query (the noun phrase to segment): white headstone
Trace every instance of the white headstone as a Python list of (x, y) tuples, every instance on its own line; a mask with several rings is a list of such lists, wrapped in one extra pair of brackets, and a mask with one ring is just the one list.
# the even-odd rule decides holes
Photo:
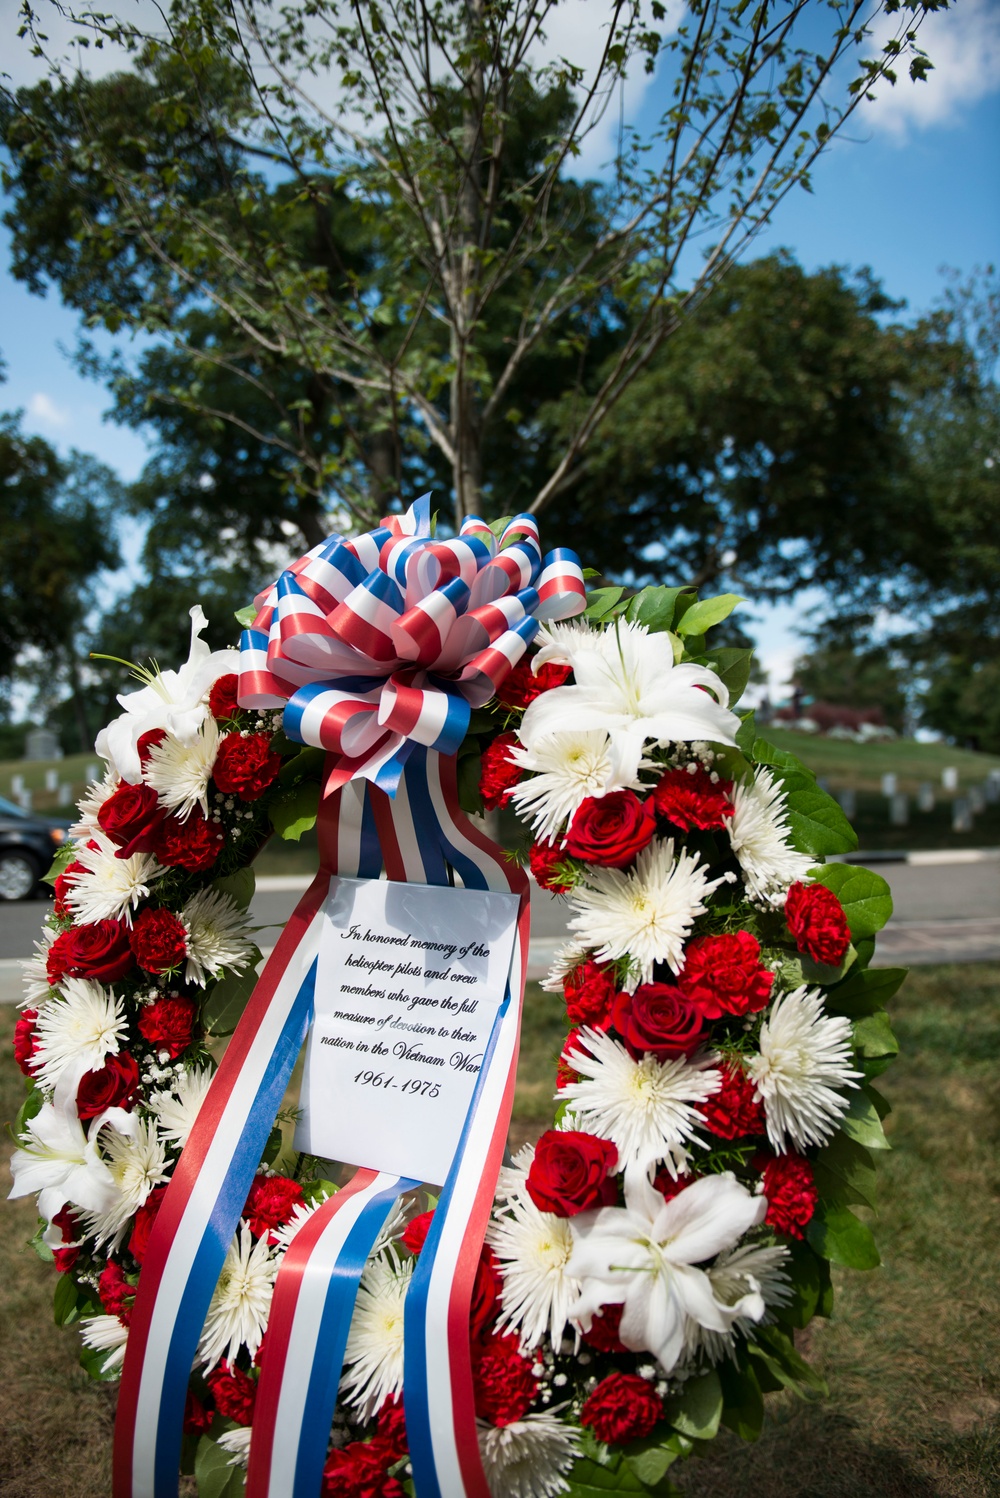
[(952, 831), (959, 833), (967, 833), (972, 831), (972, 816), (968, 801), (963, 797), (957, 797), (954, 801), (952, 807)]
[(917, 795), (917, 805), (919, 810), (925, 813), (933, 811), (935, 807), (935, 792), (933, 783), (924, 781), (920, 784)]
[(57, 734), (53, 730), (45, 728), (38, 728), (30, 731), (26, 736), (24, 757), (29, 760), (48, 760), (62, 757), (62, 752)]
[(909, 799), (906, 793), (896, 792), (890, 799), (890, 821), (893, 826), (906, 826), (909, 822)]
[(73, 801), (73, 789), (71, 784), (64, 782), (58, 786), (58, 803), (59, 807), (66, 807), (72, 805)]
[(24, 778), (22, 774), (18, 773), (11, 776), (11, 790), (16, 799), (24, 788)]
[(101, 771), (98, 763), (90, 763), (86, 768), (86, 779), (88, 783), (95, 782), (101, 778)]
[(18, 802), (22, 809), (29, 812), (32, 809), (33, 799), (33, 794), (30, 789), (22, 788), (18, 793)]
[(951, 766), (947, 766), (942, 769), (941, 776), (941, 781), (943, 789), (949, 792), (954, 793), (958, 791), (959, 785), (959, 772), (957, 767)]
[(55, 769), (50, 769), (45, 772), (45, 789), (50, 792), (56, 791), (59, 784), (59, 771)]
[(1000, 799), (1000, 772), (995, 770), (991, 770), (984, 784), (984, 788), (987, 802), (991, 804), (996, 804)]
[(890, 798), (896, 795), (898, 787), (898, 778), (896, 773), (892, 772), (882, 774), (881, 781), (882, 794), (886, 797)]
[(974, 785), (969, 787), (968, 792), (968, 797), (970, 809), (973, 815), (978, 815), (985, 811), (986, 805), (986, 798), (984, 790), (981, 785)]

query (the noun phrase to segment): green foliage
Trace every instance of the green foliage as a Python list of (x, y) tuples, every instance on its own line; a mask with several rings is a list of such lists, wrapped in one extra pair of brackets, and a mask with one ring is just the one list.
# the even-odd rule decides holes
[(841, 1126), (843, 1132), (848, 1138), (869, 1149), (886, 1149), (890, 1148), (883, 1129), (880, 1114), (876, 1107), (872, 1094), (863, 1086), (850, 1095), (850, 1104), (843, 1118)]
[[(199, 1498), (241, 1498), (245, 1488), (245, 1475), (241, 1469), (231, 1465), (231, 1456), (208, 1435), (203, 1435), (197, 1445), (194, 1470)], [(231, 1420), (220, 1420), (217, 1415), (213, 1427), (213, 1435), (223, 1434), (224, 1430), (237, 1428)]]
[(876, 1200), (876, 1165), (869, 1149), (840, 1130), (828, 1144), (819, 1151), (813, 1163), (815, 1179), (822, 1198), (830, 1204), (845, 1204), (856, 1202), (874, 1208)]
[(249, 908), (255, 892), (256, 879), (252, 866), (246, 865), (228, 876), (214, 880), (212, 884), (213, 889), (226, 895), (233, 900), (240, 909), (245, 910)]
[(835, 1263), (858, 1270), (868, 1270), (879, 1266), (880, 1258), (872, 1232), (845, 1206), (826, 1204), (821, 1202), (807, 1229), (807, 1239), (818, 1253)]
[(863, 867), (844, 864), (825, 865), (815, 873), (816, 880), (834, 892), (841, 901), (853, 939), (873, 936), (884, 927), (892, 913), (892, 899), (888, 884), (882, 877)]
[(832, 989), (826, 996), (826, 1006), (828, 1010), (854, 1018), (875, 1013), (900, 987), (906, 976), (906, 970), (893, 968), (852, 970), (846, 978)]
[(903, 729), (906, 709), (905, 676), (902, 665), (887, 645), (856, 647), (853, 642), (841, 640), (835, 630), (819, 633), (814, 649), (797, 661), (794, 670), (794, 681), (805, 697), (805, 716), (811, 716), (810, 705), (815, 701), (844, 706), (854, 709), (879, 709), (884, 722), (899, 732)]
[(682, 1393), (667, 1400), (665, 1406), (666, 1417), (675, 1430), (692, 1439), (706, 1440), (714, 1437), (718, 1430), (723, 1408), (723, 1392), (717, 1371), (713, 1369), (686, 1384)]
[(708, 629), (720, 623), (729, 616), (737, 605), (744, 601), (739, 595), (726, 593), (692, 603), (682, 613), (676, 625), (676, 632), (685, 638), (704, 635)]
[(748, 1345), (750, 1358), (756, 1366), (760, 1379), (762, 1367), (778, 1385), (804, 1398), (813, 1399), (825, 1397), (829, 1392), (825, 1380), (807, 1364), (796, 1351), (791, 1337), (778, 1326), (756, 1328)]
[(279, 836), (286, 840), (297, 841), (317, 823), (321, 788), (316, 781), (303, 781), (279, 795), (270, 805), (269, 812), (272, 825)]
[(880, 1010), (858, 1020), (853, 1027), (853, 1036), (855, 1049), (861, 1061), (866, 1077), (877, 1076), (890, 1065), (898, 1053), (899, 1046), (890, 1024), (889, 1018), (884, 1010)]
[(819, 787), (811, 776), (793, 772), (783, 778), (788, 810), (788, 818), (793, 844), (798, 850), (821, 858), (831, 854), (853, 851), (858, 846), (856, 834), (836, 801), (826, 792)]
[(251, 969), (241, 974), (230, 974), (220, 979), (208, 989), (202, 1008), (202, 1020), (208, 1032), (214, 1036), (222, 1037), (233, 1033), (250, 997), (256, 982), (256, 975)]

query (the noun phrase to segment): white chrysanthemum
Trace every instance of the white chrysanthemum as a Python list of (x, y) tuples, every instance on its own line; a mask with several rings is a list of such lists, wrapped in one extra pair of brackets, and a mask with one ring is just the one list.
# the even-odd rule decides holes
[(642, 1170), (656, 1161), (665, 1161), (673, 1174), (686, 1162), (685, 1141), (692, 1139), (703, 1117), (695, 1105), (715, 1094), (721, 1086), (721, 1073), (713, 1067), (714, 1057), (705, 1054), (692, 1060), (681, 1056), (661, 1061), (649, 1053), (636, 1061), (622, 1044), (603, 1032), (585, 1027), (564, 1059), (583, 1079), (563, 1087), (556, 1097), (569, 1103), (581, 1129), (613, 1142), (618, 1149), (620, 1169), (636, 1165)]
[(740, 863), (749, 898), (758, 903), (779, 907), (789, 887), (806, 876), (815, 862), (813, 858), (797, 851), (791, 846), (786, 801), (781, 785), (764, 766), (757, 768), (752, 781), (735, 783), (732, 799), (733, 817), (727, 821), (732, 849)]
[(214, 1071), (207, 1065), (184, 1070), (176, 1079), (169, 1090), (156, 1090), (149, 1096), (148, 1107), (155, 1116), (161, 1137), (180, 1149), (184, 1147), (212, 1082)]
[(568, 718), (563, 732), (552, 732), (532, 742), (529, 747), (514, 746), (507, 755), (512, 762), (533, 774), (513, 788), (510, 799), (519, 811), (530, 820), (537, 840), (553, 841), (586, 798), (603, 796), (609, 792), (638, 785), (637, 770), (624, 774), (615, 743), (604, 729), (577, 730), (572, 727), (572, 718)]
[(248, 935), (249, 924), (246, 913), (225, 893), (203, 888), (183, 906), (180, 917), (188, 933), (188, 954), (185, 966), (185, 979), (204, 987), (208, 977), (216, 976), (224, 967), (238, 972), (246, 966), (252, 944)]
[(664, 961), (676, 974), (683, 964), (683, 947), (695, 919), (706, 911), (705, 897), (724, 880), (708, 878), (708, 867), (685, 848), (675, 857), (673, 839), (656, 840), (639, 854), (633, 871), (610, 868), (588, 868), (585, 882), (575, 886), (567, 898), (574, 914), (568, 924), (581, 943), (593, 950), (597, 961), (612, 962), (631, 957), (634, 965), (625, 986), (631, 993), (640, 984), (652, 981), (655, 963)]
[(538, 649), (532, 660), (533, 673), (537, 674), (545, 665), (552, 663), (572, 666), (584, 653), (590, 653), (600, 658), (602, 631), (586, 622), (576, 619), (571, 621), (547, 623), (540, 628), (534, 642)]
[(329, 1199), (329, 1194), (324, 1192), (310, 1202), (296, 1202), (288, 1221), (271, 1231), (272, 1242), (281, 1250), (287, 1250), (295, 1237), (324, 1202)]
[(34, 942), (34, 957), (20, 963), (23, 976), (22, 980), (24, 995), (20, 1007), (31, 1007), (37, 1009), (53, 999), (53, 992), (49, 983), (47, 973), (47, 951), (58, 934), (55, 928), (46, 926), (42, 928), (40, 939)]
[(102, 1314), (85, 1318), (80, 1322), (82, 1341), (86, 1347), (97, 1350), (108, 1350), (109, 1356), (102, 1362), (102, 1372), (107, 1373), (120, 1370), (123, 1364), (128, 1336), (128, 1327), (121, 1322), (117, 1316)]
[(242, 1221), (227, 1252), (218, 1283), (212, 1297), (198, 1348), (199, 1357), (206, 1368), (212, 1367), (221, 1360), (234, 1361), (240, 1348), (245, 1346), (251, 1359), (256, 1355), (266, 1328), (279, 1258), (269, 1247), (264, 1237), (255, 1242), (248, 1223)]
[(86, 1225), (99, 1243), (115, 1242), (123, 1236), (132, 1219), (154, 1188), (169, 1179), (165, 1146), (152, 1120), (137, 1121), (131, 1136), (108, 1130), (101, 1130), (100, 1145), (116, 1189), (116, 1200), (105, 1211), (85, 1214)]
[(151, 884), (166, 872), (151, 854), (137, 853), (125, 858), (116, 857), (118, 849), (102, 831), (96, 831), (91, 838), (97, 847), (80, 846), (75, 853), (75, 860), (84, 866), (87, 872), (75, 875), (66, 900), (78, 922), (92, 924), (104, 919), (123, 919), (131, 926), (133, 910), (149, 895)]
[(517, 1328), (524, 1346), (535, 1347), (547, 1333), (555, 1346), (559, 1345), (569, 1314), (569, 1308), (580, 1288), (565, 1272), (572, 1250), (572, 1238), (567, 1220), (542, 1211), (524, 1194), (518, 1192), (508, 1198), (506, 1210), (491, 1221), (486, 1239), (499, 1260), (504, 1283), (500, 1326)]
[(569, 1489), (565, 1476), (580, 1453), (578, 1434), (572, 1425), (563, 1422), (558, 1409), (528, 1414), (522, 1419), (500, 1427), (477, 1420), (480, 1452), (491, 1498), (553, 1498)]
[(224, 1450), (232, 1454), (228, 1466), (246, 1468), (248, 1464), (252, 1433), (252, 1426), (242, 1426), (222, 1434), (216, 1438), (217, 1444)]
[(35, 1077), (46, 1087), (54, 1087), (66, 1066), (80, 1060), (89, 1072), (101, 1068), (108, 1054), (118, 1054), (121, 1041), (128, 1033), (121, 1000), (98, 983), (87, 980), (68, 978), (61, 983), (61, 997), (43, 1005), (35, 1025), (37, 1048), (32, 1064)]
[(340, 1386), (341, 1394), (354, 1406), (362, 1419), (368, 1419), (378, 1411), (387, 1399), (401, 1392), (403, 1383), (404, 1343), (404, 1303), (414, 1264), (413, 1258), (401, 1259), (390, 1249), (369, 1261), (362, 1275), (344, 1355), (345, 1369)]
[(562, 993), (566, 977), (588, 956), (588, 949), (578, 941), (574, 940), (563, 944), (556, 950), (550, 967), (540, 985), (544, 991)]
[(744, 1245), (722, 1252), (707, 1272), (716, 1299), (725, 1305), (734, 1306), (749, 1294), (759, 1293), (768, 1309), (760, 1319), (738, 1316), (724, 1333), (704, 1327), (689, 1319), (686, 1331), (685, 1356), (692, 1356), (702, 1348), (712, 1363), (733, 1356), (737, 1333), (747, 1334), (754, 1325), (769, 1324), (774, 1318), (770, 1313), (771, 1307), (787, 1305), (793, 1297), (787, 1271), (789, 1253), (784, 1245)]
[(522, 1146), (511, 1158), (511, 1164), (503, 1164), (499, 1172), (495, 1196), (495, 1200), (499, 1205), (515, 1198), (529, 1199), (526, 1189), (526, 1179), (534, 1159), (535, 1151), (534, 1144), (529, 1143)]
[(798, 1150), (824, 1143), (834, 1132), (850, 1103), (838, 1088), (855, 1087), (862, 1074), (852, 1069), (851, 1024), (847, 1017), (826, 1015), (820, 991), (802, 986), (778, 998), (762, 1027), (759, 1039), (760, 1053), (749, 1060), (747, 1070), (756, 1085), (756, 1097), (764, 1102), (769, 1141), (779, 1153), (791, 1146)]
[(198, 733), (188, 741), (169, 735), (150, 749), (143, 774), (146, 783), (156, 791), (162, 804), (185, 821), (197, 805), (208, 816), (207, 790), (218, 752), (220, 735), (215, 720), (207, 715)]
[(78, 803), (79, 818), (69, 829), (69, 837), (81, 843), (86, 843), (100, 827), (98, 814), (105, 801), (117, 790), (121, 783), (120, 778), (113, 769), (109, 768), (101, 780), (90, 782)]

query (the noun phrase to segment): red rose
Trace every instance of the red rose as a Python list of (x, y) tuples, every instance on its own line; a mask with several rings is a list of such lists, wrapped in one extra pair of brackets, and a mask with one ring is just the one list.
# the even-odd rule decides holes
[(302, 1186), (287, 1177), (258, 1175), (254, 1178), (242, 1215), (247, 1220), (254, 1236), (267, 1238), (269, 1242), (276, 1242), (272, 1231), (289, 1221), (296, 1205), (303, 1200)]
[(707, 1128), (718, 1137), (729, 1140), (764, 1133), (766, 1125), (763, 1105), (755, 1100), (755, 1085), (738, 1065), (721, 1067), (722, 1085), (721, 1090), (698, 1105), (704, 1116)]
[(419, 1255), (424, 1245), (434, 1214), (432, 1210), (417, 1215), (408, 1223), (402, 1235), (401, 1240), (404, 1245), (411, 1253)]
[(664, 1416), (663, 1402), (649, 1383), (637, 1375), (613, 1372), (596, 1387), (584, 1404), (580, 1416), (581, 1424), (590, 1426), (599, 1440), (606, 1443), (622, 1444), (648, 1436)]
[(213, 779), (218, 790), (228, 795), (236, 795), (247, 802), (257, 800), (274, 780), (281, 766), (281, 757), (270, 749), (271, 736), (263, 733), (244, 735), (235, 732), (225, 735), (221, 740), (213, 771)]
[(619, 1333), (624, 1306), (620, 1304), (607, 1304), (593, 1318), (590, 1329), (582, 1334), (584, 1342), (599, 1351), (618, 1354), (627, 1354), (628, 1350), (620, 1340)]
[(617, 1165), (617, 1150), (614, 1144), (584, 1132), (548, 1130), (539, 1139), (526, 1181), (526, 1188), (534, 1204), (541, 1210), (566, 1218), (593, 1207), (613, 1204), (617, 1198), (616, 1183), (612, 1177)]
[(564, 988), (568, 1018), (572, 1026), (588, 1025), (597, 1028), (606, 1028), (610, 1022), (611, 1009), (618, 991), (614, 968), (609, 965), (602, 965), (588, 959), (576, 967), (564, 980)]
[(104, 1311), (109, 1315), (115, 1315), (125, 1326), (129, 1325), (137, 1287), (127, 1281), (120, 1265), (110, 1258), (98, 1279), (98, 1292)]
[(727, 1014), (739, 1016), (762, 1010), (769, 1002), (774, 975), (759, 964), (760, 944), (748, 931), (729, 934), (703, 937), (688, 943), (684, 951), (684, 964), (677, 981), (687, 1001), (698, 1009), (705, 1020), (717, 1019)]
[(72, 930), (67, 930), (58, 933), (49, 946), (45, 954), (46, 978), (50, 987), (56, 988), (70, 972), (69, 948), (73, 934)]
[(131, 949), (139, 965), (149, 973), (162, 973), (177, 968), (187, 955), (187, 932), (178, 917), (165, 908), (154, 909), (147, 906), (136, 918), (130, 936)]
[(692, 1054), (700, 1042), (704, 1026), (704, 1018), (700, 1011), (689, 1003), (680, 989), (673, 985), (656, 982), (639, 986), (633, 994), (618, 992), (612, 1010), (612, 1023), (632, 1053), (650, 1052), (660, 1059)]
[(72, 914), (68, 902), (68, 896), (80, 875), (89, 873), (86, 867), (78, 861), (73, 861), (65, 867), (61, 874), (57, 876), (54, 882), (54, 913), (64, 919)]
[(511, 790), (518, 782), (522, 773), (521, 769), (508, 758), (508, 751), (517, 745), (517, 737), (512, 733), (502, 733), (482, 751), (479, 789), (486, 807), (490, 809), (496, 809), (506, 804)]
[(658, 813), (666, 818), (676, 827), (685, 831), (722, 829), (735, 812), (731, 798), (732, 782), (718, 779), (713, 782), (710, 773), (701, 766), (669, 770), (665, 773), (652, 792), (652, 800)]
[(115, 1055), (109, 1055), (102, 1068), (85, 1073), (79, 1084), (77, 1092), (77, 1111), (82, 1120), (94, 1118), (108, 1108), (115, 1106), (130, 1109), (134, 1105), (135, 1095), (139, 1085), (139, 1069), (134, 1057), (126, 1051)]
[(532, 669), (532, 658), (526, 656), (514, 667), (497, 689), (497, 698), (503, 705), (513, 708), (525, 708), (543, 692), (564, 684), (571, 674), (570, 666), (548, 663), (544, 665), (535, 673)]
[(529, 865), (531, 872), (539, 886), (555, 893), (563, 893), (572, 886), (561, 880), (557, 871), (566, 862), (566, 854), (554, 844), (549, 842), (535, 842), (529, 852)]
[(152, 1004), (141, 1009), (138, 1020), (138, 1029), (145, 1039), (159, 1051), (167, 1051), (171, 1059), (175, 1058), (190, 1045), (198, 1006), (194, 1001), (181, 997), (172, 996), (158, 999)]
[(135, 1215), (132, 1231), (128, 1244), (128, 1250), (140, 1265), (143, 1263), (152, 1227), (168, 1187), (164, 1184), (153, 1189)]
[(763, 1171), (763, 1183), (768, 1205), (765, 1222), (778, 1232), (797, 1239), (803, 1239), (805, 1228), (813, 1217), (819, 1196), (814, 1180), (812, 1167), (806, 1159), (794, 1153), (770, 1158)]
[(183, 1432), (187, 1435), (202, 1435), (210, 1426), (215, 1412), (208, 1409), (194, 1393), (189, 1390), (187, 1394), (183, 1422)]
[(538, 1384), (532, 1373), (533, 1362), (520, 1353), (518, 1335), (509, 1333), (491, 1338), (477, 1355), (473, 1364), (473, 1386), (477, 1416), (496, 1426), (502, 1427), (521, 1419), (527, 1414), (537, 1393)]
[(75, 1241), (78, 1237), (80, 1230), (79, 1224), (67, 1205), (52, 1217), (52, 1225), (59, 1229), (62, 1236), (63, 1246), (53, 1248), (53, 1255), (56, 1269), (62, 1274), (72, 1269), (79, 1255), (79, 1247)]
[(128, 928), (120, 920), (104, 919), (94, 923), (76, 926), (62, 935), (67, 939), (63, 951), (68, 975), (107, 984), (114, 983), (128, 974), (134, 966), (134, 959), (130, 944)]
[(394, 1397), (387, 1400), (379, 1412), (377, 1420), (377, 1438), (391, 1454), (394, 1461), (400, 1459), (407, 1454), (408, 1448), (403, 1402), (400, 1398)]
[(38, 1049), (38, 1044), (35, 1029), (35, 1023), (38, 1017), (38, 1010), (29, 1008), (23, 1010), (15, 1023), (13, 1038), (13, 1052), (16, 1063), (23, 1074), (27, 1077), (32, 1077), (31, 1061)]
[(147, 731), (138, 737), (136, 746), (141, 768), (145, 768), (150, 758), (152, 749), (162, 743), (167, 737), (167, 731), (161, 728)]
[(257, 1387), (255, 1380), (232, 1364), (220, 1363), (207, 1375), (205, 1381), (212, 1395), (219, 1414), (234, 1421), (241, 1426), (248, 1426), (252, 1424)]
[(833, 891), (818, 883), (806, 884), (798, 882), (789, 888), (785, 906), (785, 917), (799, 951), (807, 954), (816, 962), (833, 967), (840, 967), (850, 944), (850, 932), (841, 902)]
[(625, 867), (651, 842), (656, 830), (656, 822), (647, 804), (629, 790), (611, 791), (603, 797), (588, 797), (581, 803), (570, 824), (566, 839), (566, 852), (572, 856), (599, 866)]
[(180, 867), (189, 872), (205, 872), (215, 863), (224, 844), (223, 833), (217, 824), (207, 821), (199, 809), (194, 809), (185, 822), (173, 815), (166, 818), (161, 826), (154, 851), (159, 862), (168, 867)]
[(239, 709), (238, 699), (239, 677), (234, 673), (228, 673), (218, 679), (211, 688), (209, 696), (209, 709), (214, 719), (225, 722), (232, 719)]
[(404, 1498), (403, 1489), (395, 1477), (388, 1475), (388, 1468), (397, 1460), (386, 1444), (377, 1437), (367, 1442), (355, 1441), (330, 1453), (323, 1471), (323, 1498)]
[(138, 852), (153, 852), (156, 834), (166, 814), (155, 791), (145, 784), (132, 785), (124, 781), (102, 805), (98, 812), (98, 822), (111, 841), (117, 845), (117, 858), (126, 858)]

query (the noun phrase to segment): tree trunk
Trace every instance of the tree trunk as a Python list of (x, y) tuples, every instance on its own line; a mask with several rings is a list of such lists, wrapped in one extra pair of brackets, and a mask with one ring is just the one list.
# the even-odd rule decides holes
[(464, 177), (459, 196), (459, 220), (455, 255), (458, 289), (456, 316), (452, 337), (452, 353), (455, 364), (451, 395), (452, 437), (455, 456), (453, 468), (456, 530), (467, 516), (479, 510), (482, 481), (481, 456), (481, 412), (478, 392), (468, 372), (479, 270), (479, 242), (481, 226), (481, 186), (483, 143), (484, 77), (480, 48), (483, 32), (483, 0), (466, 0), (467, 43), (472, 54), (463, 97), (463, 159)]

